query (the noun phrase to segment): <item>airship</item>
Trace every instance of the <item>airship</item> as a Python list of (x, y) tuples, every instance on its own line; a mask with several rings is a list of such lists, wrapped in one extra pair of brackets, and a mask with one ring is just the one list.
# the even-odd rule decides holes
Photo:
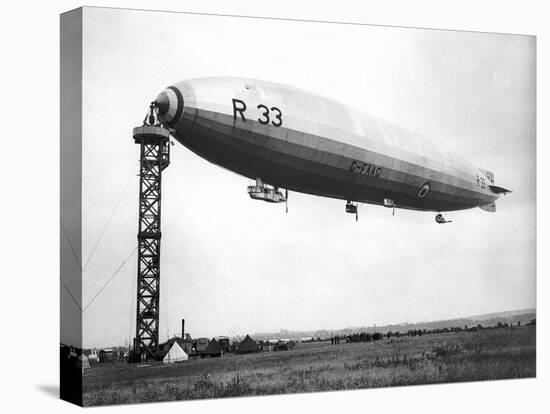
[(212, 163), (254, 180), (256, 184), (246, 187), (251, 199), (277, 203), (288, 203), (288, 191), (345, 200), (345, 212), (358, 215), (358, 203), (364, 203), (394, 208), (436, 212), (436, 223), (448, 223), (441, 213), (478, 207), (489, 212), (496, 212), (495, 201), (510, 190), (495, 185), (493, 173), (474, 166), (464, 158), (448, 150), (437, 140), (432, 140), (318, 94), (281, 84), (261, 80), (229, 77), (214, 77), (181, 81), (164, 89), (154, 102), (159, 120), (175, 139), (196, 154)]

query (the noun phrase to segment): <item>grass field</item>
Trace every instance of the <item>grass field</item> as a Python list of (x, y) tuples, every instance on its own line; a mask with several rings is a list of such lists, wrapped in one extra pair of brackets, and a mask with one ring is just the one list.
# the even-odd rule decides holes
[(191, 360), (170, 365), (155, 363), (147, 366), (119, 363), (94, 365), (84, 376), (84, 405), (98, 405), (259, 395), (353, 389), (405, 385), (534, 377), (536, 373), (536, 326), (523, 326), (512, 328), (490, 329), (473, 332), (456, 332), (379, 340), (375, 342), (330, 344), (326, 342), (299, 344), (293, 350), (245, 355), (226, 355), (222, 358)]

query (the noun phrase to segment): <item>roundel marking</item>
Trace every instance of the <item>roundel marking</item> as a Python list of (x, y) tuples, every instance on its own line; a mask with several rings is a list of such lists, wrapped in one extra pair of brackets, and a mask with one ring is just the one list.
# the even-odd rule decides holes
[(430, 182), (427, 182), (423, 184), (417, 193), (417, 197), (422, 199), (426, 197), (426, 196), (429, 192), (431, 188), (431, 186)]
[(173, 118), (168, 124), (173, 127), (179, 120), (183, 112), (184, 106), (184, 101), (183, 96), (180, 90), (173, 86), (166, 88), (170, 90), (176, 95), (177, 101), (177, 105), (176, 112)]

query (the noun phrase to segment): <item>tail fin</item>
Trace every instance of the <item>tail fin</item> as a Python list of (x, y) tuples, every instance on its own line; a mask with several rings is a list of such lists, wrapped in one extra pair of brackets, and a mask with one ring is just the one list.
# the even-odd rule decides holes
[(478, 207), (481, 209), (488, 212), (496, 212), (496, 203), (494, 202), (491, 203), (486, 205), (480, 206)]
[(505, 188), (493, 185), (489, 185), (489, 187), (493, 193), (498, 194), (504, 194), (509, 193), (512, 191)]
[(505, 188), (498, 186), (494, 185), (494, 175), (492, 172), (479, 168), (479, 170), (480, 174), (486, 178), (490, 183), (488, 186), (490, 190), (494, 193), (499, 195), (502, 194), (510, 193), (511, 191)]
[[(490, 183), (488, 186), (492, 193), (499, 195), (505, 194), (511, 192), (511, 191), (505, 188), (494, 185), (494, 174), (491, 172), (483, 169), (479, 169), (480, 173), (487, 178)], [(493, 200), (493, 202), (482, 206), (478, 206), (483, 210), (489, 212), (496, 212), (496, 204)], [(479, 176), (478, 179), (479, 181)]]
[(494, 184), (494, 175), (492, 172), (479, 168), (480, 173), (488, 179), (491, 184)]

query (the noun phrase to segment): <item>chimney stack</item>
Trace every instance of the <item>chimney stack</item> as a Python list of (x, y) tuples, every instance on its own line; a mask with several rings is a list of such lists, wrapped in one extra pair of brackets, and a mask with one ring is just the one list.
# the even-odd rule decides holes
[(185, 319), (182, 319), (181, 324), (182, 324), (181, 327), (181, 333), (182, 331), (181, 335), (182, 339), (185, 339)]

